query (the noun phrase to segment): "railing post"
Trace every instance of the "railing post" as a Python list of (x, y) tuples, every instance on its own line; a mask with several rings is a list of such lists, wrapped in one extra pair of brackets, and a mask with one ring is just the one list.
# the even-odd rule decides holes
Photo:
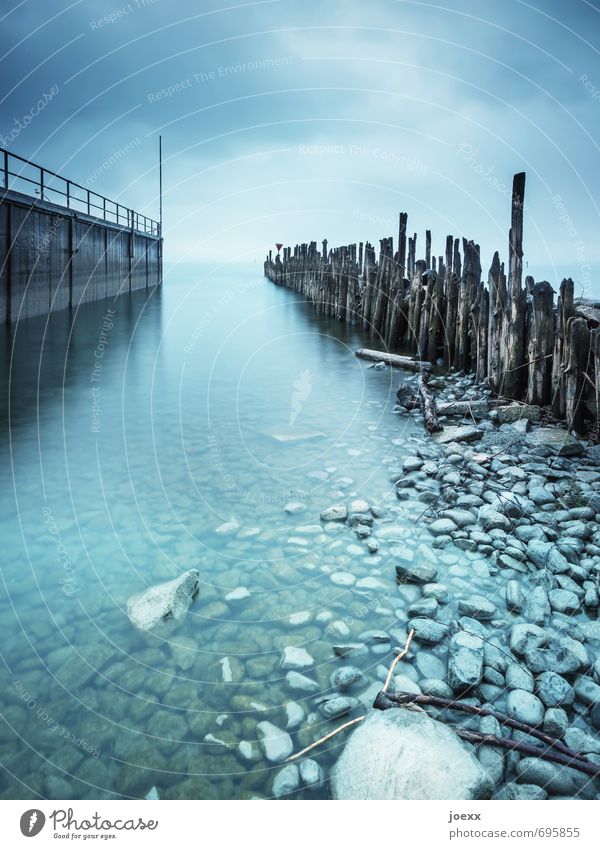
[(44, 169), (40, 167), (40, 198), (43, 202), (44, 200)]
[(103, 196), (103, 220), (106, 220), (106, 197)]
[(8, 190), (9, 184), (8, 155), (9, 157), (8, 151), (4, 149), (4, 181), (5, 189)]
[(87, 214), (90, 215), (90, 191), (91, 190), (87, 189)]
[(66, 191), (67, 205), (67, 209), (71, 208), (70, 207), (70, 182), (68, 179), (66, 182)]

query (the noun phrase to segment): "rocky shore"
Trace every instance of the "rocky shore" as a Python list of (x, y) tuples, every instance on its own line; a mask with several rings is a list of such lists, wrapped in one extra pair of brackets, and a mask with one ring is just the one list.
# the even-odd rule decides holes
[[(375, 711), (371, 706), (387, 677), (391, 661), (414, 630), (409, 653), (396, 668), (388, 692), (425, 694), (486, 708), (537, 728), (600, 766), (600, 623), (598, 619), (600, 571), (600, 451), (544, 419), (542, 408), (520, 404), (497, 405), (485, 387), (453, 372), (430, 380), (444, 429), (433, 436), (399, 438), (391, 453), (414, 446), (399, 462), (388, 454), (389, 486), (378, 502), (361, 497), (350, 479), (338, 478), (329, 491), (337, 500), (323, 503), (319, 523), (297, 525), (286, 542), (291, 551), (305, 550), (307, 570), (317, 569), (340, 597), (290, 613), (276, 663), (286, 696), (281, 705), (268, 704), (260, 696), (262, 679), (275, 673), (268, 656), (244, 661), (232, 656), (219, 659), (221, 682), (246, 687), (247, 694), (232, 697), (232, 708), (243, 713), (243, 723), (222, 714), (212, 726), (203, 721), (201, 741), (214, 752), (259, 776), (266, 767), (272, 771), (268, 794), (277, 798), (309, 794), (329, 781), (333, 798), (419, 798), (431, 793), (446, 799), (489, 798), (509, 799), (600, 798), (600, 781), (572, 768), (491, 745), (474, 745), (460, 740), (450, 731), (462, 728), (537, 744), (537, 740), (490, 717), (468, 716), (455, 710), (426, 707), (429, 717), (411, 710)], [(180, 577), (190, 583), (181, 602), (170, 581), (165, 606), (148, 614), (148, 596), (135, 599), (130, 614), (141, 604), (148, 623), (177, 621), (193, 600), (198, 576), (192, 571)], [(343, 723), (366, 714), (365, 722), (291, 764), (286, 759)], [(240, 585), (228, 591), (218, 612), (234, 605), (241, 613), (253, 600), (252, 590)], [(289, 501), (282, 510), (290, 522), (307, 511), (302, 502)], [(237, 534), (237, 524), (216, 529), (221, 536)], [(400, 417), (420, 415), (398, 406), (393, 412)], [(193, 655), (178, 638), (183, 661)], [(365, 774), (365, 757), (377, 766)], [(312, 547), (320, 558), (309, 564)]]
[[(406, 631), (415, 630), (414, 667), (427, 675), (414, 680), (400, 674), (393, 686), (484, 706), (536, 727), (600, 765), (600, 623), (598, 619), (600, 572), (600, 447), (590, 447), (560, 427), (544, 426), (542, 409), (521, 404), (493, 405), (490, 391), (467, 376), (449, 375), (429, 382), (438, 391), (438, 410), (445, 427), (389, 474), (398, 499), (428, 526), (432, 544), (413, 547), (401, 532), (389, 551), (401, 592), (408, 602)], [(600, 783), (566, 767), (481, 745), (476, 755), (495, 785), (495, 798), (599, 797)], [(341, 503), (325, 509), (321, 520), (345, 520), (373, 552), (383, 540), (395, 540), (394, 524), (378, 510), (356, 503), (347, 510)], [(489, 733), (500, 733), (500, 724), (490, 717), (470, 720), (471, 725)], [(445, 551), (463, 550), (470, 559), (471, 567), (456, 567)], [(418, 415), (397, 406), (398, 415)], [(401, 635), (389, 633), (392, 642), (400, 643)], [(462, 722), (458, 716), (445, 716), (452, 723)], [(528, 738), (514, 730), (512, 737)]]

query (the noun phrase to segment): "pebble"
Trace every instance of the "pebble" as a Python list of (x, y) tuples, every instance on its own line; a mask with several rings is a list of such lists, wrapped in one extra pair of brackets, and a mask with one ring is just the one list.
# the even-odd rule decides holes
[(413, 583), (428, 584), (434, 581), (437, 575), (437, 567), (421, 563), (412, 565), (401, 563), (395, 566), (397, 577), (402, 581)]
[(462, 631), (452, 636), (449, 643), (448, 654), (448, 668), (447, 681), (452, 690), (458, 693), (464, 692), (480, 683), (482, 677), (484, 657), (483, 646), (483, 640), (479, 637)]
[(469, 617), (484, 621), (488, 621), (494, 618), (497, 611), (497, 607), (485, 597), (476, 595), (465, 599), (458, 600), (458, 609), (460, 613)]
[(348, 510), (345, 504), (337, 504), (323, 510), (320, 515), (321, 521), (345, 521), (348, 517)]
[(415, 633), (415, 638), (422, 642), (430, 644), (436, 644), (442, 641), (447, 635), (449, 630), (449, 626), (426, 618), (415, 618), (408, 621), (407, 632), (414, 629)]
[(278, 772), (274, 778), (272, 788), (272, 795), (277, 798), (288, 795), (298, 790), (300, 786), (300, 773), (297, 764), (289, 764)]
[(543, 722), (544, 714), (544, 706), (537, 696), (524, 690), (514, 689), (509, 692), (507, 698), (507, 715), (531, 726), (539, 725)]
[(348, 689), (363, 678), (363, 674), (361, 670), (354, 666), (343, 666), (331, 674), (331, 686), (342, 691)]
[(574, 688), (577, 699), (587, 705), (591, 705), (600, 704), (600, 686), (593, 681), (593, 679), (587, 676), (581, 676), (575, 683)]
[(330, 575), (330, 581), (337, 586), (346, 587), (352, 587), (356, 582), (356, 578), (352, 573), (344, 572), (336, 572)]
[(265, 758), (271, 763), (280, 763), (292, 754), (293, 750), (293, 744), (292, 739), (288, 733), (267, 721), (261, 721), (256, 725), (260, 748)]
[(550, 605), (553, 610), (569, 615), (577, 612), (580, 608), (580, 602), (576, 594), (566, 589), (553, 589), (548, 595)]
[(560, 739), (564, 736), (568, 726), (568, 718), (566, 712), (561, 708), (549, 708), (545, 713), (544, 717), (543, 728), (544, 732), (555, 738)]
[(547, 708), (558, 707), (562, 705), (569, 705), (573, 704), (575, 697), (575, 692), (572, 686), (563, 678), (555, 672), (549, 671), (541, 674), (535, 681), (535, 692)]
[(281, 662), (281, 667), (286, 670), (294, 670), (305, 669), (313, 666), (315, 662), (313, 657), (302, 647), (288, 646), (283, 649), (283, 656)]
[(305, 712), (303, 707), (298, 702), (290, 701), (285, 704), (285, 709), (287, 721), (286, 724), (286, 730), (289, 731), (297, 730), (302, 724), (305, 718)]
[(451, 519), (444, 518), (433, 521), (428, 527), (429, 531), (435, 535), (448, 534), (457, 529), (456, 524)]
[(517, 781), (540, 786), (552, 794), (564, 796), (576, 796), (579, 790), (589, 781), (589, 777), (570, 768), (556, 765), (536, 757), (527, 757), (521, 759), (517, 765)]
[(324, 782), (324, 776), (323, 771), (317, 761), (310, 759), (302, 760), (299, 766), (300, 777), (303, 785), (308, 788), (315, 788)]
[(532, 673), (528, 670), (517, 663), (512, 663), (507, 666), (505, 678), (508, 689), (518, 689), (533, 693), (534, 691), (534, 679)]
[(318, 692), (320, 688), (319, 684), (313, 680), (295, 671), (290, 671), (285, 676), (288, 687), (294, 691), (304, 693), (311, 693)]
[(319, 705), (319, 710), (325, 718), (332, 719), (344, 715), (349, 712), (360, 704), (359, 699), (349, 696), (338, 696), (326, 700)]

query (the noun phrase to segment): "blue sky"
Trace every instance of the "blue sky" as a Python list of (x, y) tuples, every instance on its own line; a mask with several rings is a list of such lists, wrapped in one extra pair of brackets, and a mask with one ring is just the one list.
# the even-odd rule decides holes
[[(83, 183), (91, 179), (98, 191), (154, 216), (158, 214), (157, 146), (160, 132), (164, 145), (166, 259), (172, 261), (259, 261), (273, 243), (329, 239), (331, 245), (397, 234), (397, 213), (404, 209), (423, 249), (425, 228), (432, 228), (434, 252), (442, 253), (446, 233), (475, 239), (481, 245), (484, 270), (496, 248), (506, 260), (511, 181), (514, 171), (527, 170), (525, 253), (528, 272), (555, 285), (566, 273), (600, 297), (600, 169), (600, 1), (506, 0), (442, 0), (438, 3), (409, 0), (342, 1), (288, 0), (225, 4), (176, 0), (1, 2), (0, 6), (0, 133), (7, 147)], [(26, 127), (24, 118), (54, 85), (56, 92)]]

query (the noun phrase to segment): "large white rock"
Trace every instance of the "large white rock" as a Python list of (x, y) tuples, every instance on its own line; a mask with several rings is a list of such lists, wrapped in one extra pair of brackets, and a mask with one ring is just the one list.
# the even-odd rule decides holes
[(127, 603), (127, 613), (131, 622), (138, 628), (145, 631), (150, 631), (164, 623), (183, 620), (198, 591), (200, 574), (195, 568), (185, 572), (176, 579), (151, 587), (143, 592), (130, 597)]
[(485, 770), (450, 727), (430, 718), (426, 713), (400, 709), (389, 709), (385, 711), (372, 711), (352, 735), (334, 767), (331, 778), (332, 795), (334, 799), (379, 800), (467, 800), (490, 798), (493, 786)]

